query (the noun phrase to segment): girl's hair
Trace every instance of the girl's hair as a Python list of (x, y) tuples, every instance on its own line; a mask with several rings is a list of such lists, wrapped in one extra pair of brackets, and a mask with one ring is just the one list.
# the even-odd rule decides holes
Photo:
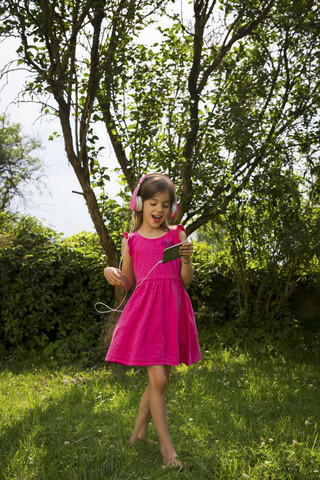
[[(169, 229), (168, 225), (170, 220), (171, 215), (172, 207), (176, 201), (176, 197), (175, 188), (173, 184), (170, 179), (162, 175), (155, 174), (146, 177), (141, 184), (139, 190), (138, 194), (142, 199), (143, 202), (153, 197), (159, 193), (168, 192), (170, 197), (170, 207), (168, 217), (161, 225), (160, 228), (165, 231)], [(134, 223), (133, 227), (132, 232), (139, 230), (142, 224), (143, 220), (143, 211), (138, 212), (134, 211)]]

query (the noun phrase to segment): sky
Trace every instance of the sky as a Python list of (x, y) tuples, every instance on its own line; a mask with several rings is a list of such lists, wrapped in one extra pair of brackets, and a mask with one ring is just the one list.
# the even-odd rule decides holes
[[(29, 214), (38, 218), (42, 224), (68, 236), (81, 231), (94, 231), (94, 227), (87, 209), (83, 196), (72, 193), (73, 190), (82, 191), (72, 167), (68, 164), (62, 137), (49, 142), (49, 137), (54, 131), (61, 132), (59, 120), (45, 117), (39, 118), (40, 105), (33, 103), (16, 102), (17, 96), (28, 74), (24, 71), (17, 71), (10, 74), (7, 81), (2, 80), (0, 84), (0, 115), (7, 114), (11, 123), (21, 123), (23, 135), (34, 137), (39, 140), (43, 147), (34, 154), (41, 159), (43, 165), (44, 183), (48, 186), (40, 192), (35, 188), (25, 189), (27, 199), (26, 204), (19, 203), (17, 208), (20, 213)], [(10, 39), (1, 44), (0, 70), (9, 62), (17, 57), (16, 50), (18, 45), (15, 39)], [(105, 131), (101, 127), (100, 137), (101, 143), (107, 147), (104, 151), (102, 161), (110, 166), (116, 166), (116, 162), (112, 158), (113, 154), (107, 140)], [(111, 183), (111, 196), (115, 197), (118, 190), (115, 174)]]

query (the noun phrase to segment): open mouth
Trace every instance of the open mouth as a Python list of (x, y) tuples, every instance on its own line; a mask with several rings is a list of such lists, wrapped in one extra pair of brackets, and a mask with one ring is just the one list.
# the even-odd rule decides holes
[(161, 223), (160, 222), (162, 218), (162, 216), (158, 216), (152, 215), (153, 220), (157, 223)]

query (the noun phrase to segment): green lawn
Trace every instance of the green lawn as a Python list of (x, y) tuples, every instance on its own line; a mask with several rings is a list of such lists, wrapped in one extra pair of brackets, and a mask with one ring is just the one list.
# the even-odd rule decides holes
[[(189, 368), (182, 366), (173, 370), (167, 400), (171, 435), (180, 457), (188, 466), (181, 472), (162, 472), (159, 445), (128, 447), (127, 442), (134, 424), (139, 401), (147, 380), (144, 370), (118, 366), (91, 368), (59, 366), (53, 362), (43, 367), (41, 363), (19, 366), (14, 362), (2, 363), (0, 379), (1, 431), (0, 455), (1, 479), (79, 480), (84, 479), (128, 479), (141, 480), (167, 478), (242, 480), (285, 479), (307, 480), (320, 479), (319, 419), (320, 415), (319, 360), (316, 356), (287, 360), (283, 357), (256, 355), (247, 353), (233, 353), (222, 351), (203, 352), (203, 361)], [(155, 429), (151, 426), (150, 437), (157, 440)]]

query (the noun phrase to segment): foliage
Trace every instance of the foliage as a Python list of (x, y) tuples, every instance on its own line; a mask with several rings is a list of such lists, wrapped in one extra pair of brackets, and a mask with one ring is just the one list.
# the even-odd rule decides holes
[[(171, 436), (176, 449), (186, 467), (182, 472), (162, 471), (159, 444), (128, 446), (128, 441), (135, 423), (140, 399), (147, 381), (144, 370), (117, 366), (84, 368), (76, 364), (69, 366), (40, 358), (33, 358), (21, 363), (10, 361), (1, 364), (0, 385), (1, 432), (0, 443), (1, 480), (10, 480), (14, 478), (71, 479), (111, 480), (132, 478), (150, 480), (168, 479), (231, 480), (249, 479), (254, 480), (319, 480), (320, 453), (318, 448), (320, 407), (319, 398), (319, 357), (312, 352), (286, 357), (263, 352), (213, 349), (203, 352), (203, 361), (189, 368), (182, 366), (172, 370), (167, 400)], [(148, 435), (154, 440), (158, 439), (152, 423)]]
[[(254, 176), (251, 184), (246, 193), (232, 202), (227, 213), (221, 219), (221, 224), (228, 233), (229, 239), (229, 245), (233, 266), (242, 289), (243, 309), (246, 316), (260, 318), (269, 322), (273, 320), (286, 300), (292, 293), (298, 281), (312, 272), (319, 263), (319, 255), (317, 239), (320, 233), (319, 204), (309, 200), (303, 188), (303, 179), (289, 170), (282, 171), (275, 161), (266, 176), (261, 172)], [(255, 299), (250, 301), (250, 288), (251, 284), (251, 294), (254, 293)]]
[(93, 308), (97, 300), (109, 304), (113, 298), (113, 292), (103, 277), (103, 270), (106, 260), (105, 256), (96, 236), (89, 233), (81, 233), (67, 239), (63, 239), (51, 229), (43, 227), (32, 217), (20, 217), (18, 221), (10, 219), (7, 215), (1, 213), (0, 278), (0, 298), (1, 318), (0, 337), (3, 347), (10, 351), (45, 349), (63, 358), (75, 356), (80, 357), (88, 357), (97, 346), (102, 329), (100, 318)]
[(276, 157), (270, 164), (268, 172), (258, 169), (245, 190), (230, 203), (228, 209), (198, 234), (198, 238), (207, 241), (215, 253), (215, 260), (233, 279), (238, 290), (237, 321), (243, 336), (248, 335), (253, 327), (256, 336), (260, 330), (260, 337), (265, 336), (267, 330), (274, 333), (277, 329), (276, 325), (267, 325), (272, 321), (279, 322), (285, 339), (285, 318), (294, 327), (294, 313), (289, 307), (288, 300), (296, 289), (301, 280), (312, 277), (316, 280), (320, 260), (318, 240), (320, 233), (319, 200), (312, 192), (313, 186), (309, 178), (303, 178), (299, 171), (295, 171), (292, 164), (290, 169), (284, 166)]
[[(247, 240), (237, 248), (243, 248), (240, 253), (246, 259), (245, 270), (240, 271), (239, 259), (234, 250), (234, 246), (226, 230), (224, 239), (219, 238), (219, 242), (212, 245), (202, 242), (195, 243), (195, 250), (193, 258), (194, 272), (194, 279), (188, 290), (193, 305), (201, 343), (209, 347), (214, 344), (222, 346), (243, 346), (253, 344), (268, 345), (272, 348), (292, 351), (312, 345), (319, 345), (320, 336), (318, 314), (319, 304), (316, 300), (320, 292), (320, 285), (318, 271), (315, 267), (315, 258), (310, 262), (314, 246), (312, 242), (307, 250), (306, 245), (296, 246), (296, 255), (304, 255), (304, 267), (309, 270), (294, 270), (290, 278), (285, 265), (278, 265), (273, 257), (273, 251), (266, 252), (265, 259), (274, 268), (269, 271), (259, 264), (254, 264), (256, 255), (250, 256), (254, 252), (247, 247), (251, 244)], [(262, 288), (272, 299), (272, 305), (263, 305)], [(212, 238), (218, 233), (208, 227), (206, 230), (208, 237)], [(245, 300), (244, 293), (247, 293), (248, 311), (244, 309)], [(243, 291), (243, 280), (247, 290)], [(250, 231), (245, 232), (249, 238)], [(260, 249), (267, 248), (263, 244)], [(289, 266), (292, 267), (290, 258)]]
[[(244, 7), (235, 2), (223, 2), (219, 10), (214, 8), (214, 2), (201, 2), (193, 1), (194, 13), (188, 24), (177, 14), (168, 28), (159, 28), (162, 36), (160, 41), (152, 45), (127, 45), (125, 51), (117, 52), (117, 68), (122, 63), (122, 71), (128, 72), (115, 83), (110, 82), (110, 71), (105, 69), (106, 77), (98, 94), (99, 112), (113, 114), (112, 132), (120, 144), (131, 151), (126, 166), (134, 171), (137, 178), (147, 170), (166, 170), (176, 182), (180, 196), (179, 222), (182, 217), (190, 233), (216, 216), (220, 206), (224, 210), (231, 200), (244, 190), (257, 171), (267, 172), (274, 157), (283, 165), (305, 162), (304, 171), (310, 173), (317, 163), (318, 153), (314, 147), (319, 129), (319, 118), (317, 114), (319, 108), (317, 63), (312, 60), (319, 55), (319, 44), (316, 30), (318, 3), (295, 2), (288, 15), (288, 2), (263, 2), (253, 8), (247, 3)], [(309, 46), (315, 53), (310, 55)]]
[(0, 211), (8, 211), (13, 209), (12, 200), (19, 198), (25, 200), (26, 196), (25, 189), (30, 183), (37, 184), (41, 178), (40, 171), (41, 163), (39, 158), (33, 156), (33, 152), (41, 147), (39, 142), (22, 134), (22, 128), (20, 124), (16, 123), (10, 124), (7, 116), (0, 116)]

